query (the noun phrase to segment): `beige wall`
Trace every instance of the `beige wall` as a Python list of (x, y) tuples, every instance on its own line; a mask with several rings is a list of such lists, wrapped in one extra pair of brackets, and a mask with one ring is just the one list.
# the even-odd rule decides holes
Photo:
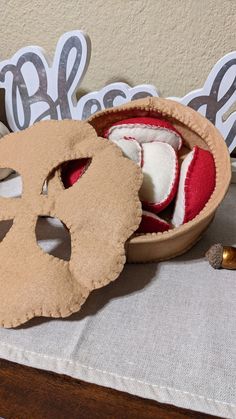
[(83, 90), (95, 90), (112, 81), (125, 81), (132, 85), (143, 83), (152, 83), (159, 89), (164, 96), (183, 95), (190, 90), (201, 86), (214, 63), (224, 54), (236, 49), (236, 0), (101, 0), (63, 0), (59, 1), (41, 0), (0, 0), (1, 12), (1, 27), (0, 60), (8, 58), (19, 48), (29, 44), (37, 44), (43, 47), (52, 54), (59, 36), (64, 32), (74, 29), (82, 29), (88, 33), (92, 41), (92, 55), (90, 65), (82, 85)]

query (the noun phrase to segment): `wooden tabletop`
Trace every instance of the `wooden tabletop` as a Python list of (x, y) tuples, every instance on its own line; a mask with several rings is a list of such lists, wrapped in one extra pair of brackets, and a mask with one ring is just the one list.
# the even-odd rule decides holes
[(185, 418), (197, 418), (201, 419), (212, 418), (212, 416), (183, 409), (134, 396), (126, 393), (84, 382), (70, 377), (23, 366), (15, 363), (0, 359), (0, 416), (6, 419), (74, 419), (101, 419), (105, 418), (116, 419), (165, 419), (173, 418), (178, 419)]

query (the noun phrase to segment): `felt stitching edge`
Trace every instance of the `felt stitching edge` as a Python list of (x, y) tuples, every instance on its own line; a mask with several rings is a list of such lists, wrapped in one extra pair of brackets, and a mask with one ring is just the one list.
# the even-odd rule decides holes
[(129, 157), (124, 154), (123, 150), (119, 144), (120, 141), (123, 140), (132, 142), (136, 144), (138, 149), (138, 157), (139, 159), (138, 166), (142, 168), (143, 164), (143, 149), (142, 144), (139, 144), (137, 140), (134, 138), (129, 137), (125, 137), (120, 139), (115, 142), (112, 140), (108, 140), (111, 142), (116, 145), (121, 149), (123, 156), (127, 158), (131, 161), (135, 161)]
[[(177, 192), (180, 174), (179, 165), (177, 153), (173, 148), (172, 146), (167, 143), (163, 143), (168, 145), (173, 149), (175, 158), (175, 165), (173, 171), (173, 179), (168, 191), (167, 190), (166, 197), (159, 203), (151, 203), (147, 202), (147, 201), (143, 202), (144, 207), (145, 207), (152, 210), (157, 212), (158, 213), (165, 209), (172, 201), (174, 198)], [(148, 234), (153, 234), (151, 233), (145, 233)], [(160, 234), (158, 233), (153, 233), (156, 234)]]
[(81, 368), (88, 370), (96, 371), (96, 372), (122, 379), (127, 381), (131, 381), (139, 383), (149, 387), (164, 389), (170, 391), (174, 391), (174, 392), (188, 395), (224, 406), (228, 406), (236, 409), (236, 404), (232, 403), (225, 402), (215, 399), (210, 398), (200, 395), (186, 391), (177, 389), (173, 387), (157, 385), (149, 382), (126, 376), (122, 376), (122, 375), (97, 368), (91, 367), (87, 365), (83, 364), (79, 362), (52, 356), (35, 352), (36, 351), (25, 350), (17, 346), (8, 344), (4, 342), (0, 342), (0, 346), (8, 348), (14, 351), (18, 354), (20, 352), (24, 354), (29, 354), (37, 357), (46, 359), (51, 360), (65, 364), (65, 363), (74, 365), (78, 365)]
[[(184, 248), (184, 249), (173, 254), (172, 258), (174, 258), (182, 255), (192, 248), (192, 247), (200, 241), (205, 232), (208, 230), (209, 226), (213, 221), (215, 216), (215, 214), (214, 213), (212, 217), (209, 222), (209, 223), (204, 229), (200, 235), (190, 244)], [(151, 259), (150, 258), (148, 263), (156, 263), (157, 261), (160, 262), (170, 260), (169, 256), (162, 258), (157, 258)], [(169, 232), (167, 231), (163, 231), (165, 232), (153, 233), (140, 233), (136, 235), (138, 237), (143, 236), (147, 236), (147, 234), (148, 234), (155, 237), (158, 233), (159, 235), (162, 234)], [(129, 263), (134, 264), (138, 263), (145, 264), (148, 262), (144, 261), (139, 261), (139, 262), (130, 260)]]
[(184, 215), (183, 224), (187, 222), (188, 222), (189, 214), (189, 196), (190, 188), (189, 188), (191, 176), (194, 170), (199, 153), (199, 148), (195, 146), (193, 149), (194, 154), (192, 159), (189, 165), (186, 176), (184, 187), (184, 208), (185, 210)]
[[(196, 146), (194, 146), (193, 150), (194, 154), (192, 159), (189, 165), (185, 181), (184, 189), (185, 195), (185, 212), (184, 216), (183, 223), (187, 223), (189, 220), (188, 221), (189, 215), (189, 199), (190, 187), (189, 187), (191, 176), (194, 171), (195, 166), (198, 159), (200, 148)], [(215, 174), (216, 176), (216, 167), (214, 157), (212, 153), (211, 154), (212, 155), (214, 162)], [(216, 185), (216, 179), (215, 181), (215, 185), (214, 189), (212, 193), (214, 192)], [(208, 201), (204, 205), (203, 209), (207, 205)], [(212, 197), (210, 196), (209, 200)]]
[[(183, 140), (180, 134), (179, 134), (175, 131), (171, 129), (168, 129), (164, 127), (158, 127), (153, 125), (147, 124), (138, 123), (136, 124), (127, 124), (115, 125), (111, 127), (107, 130), (106, 137), (107, 138), (115, 129), (130, 128), (135, 128), (140, 127), (144, 129), (152, 129), (158, 131), (165, 131), (169, 133), (171, 132), (172, 134), (176, 136), (179, 142), (178, 147), (178, 151), (180, 150), (183, 144)], [(155, 141), (160, 142), (162, 141), (152, 140)]]
[[(93, 287), (89, 289), (89, 293), (96, 289), (106, 285), (116, 280), (123, 268), (127, 258), (126, 253), (126, 243), (129, 238), (133, 235), (139, 226), (142, 216), (142, 210), (141, 203), (139, 199), (139, 191), (143, 180), (143, 176), (141, 170), (138, 165), (134, 162), (128, 158), (129, 163), (132, 164), (135, 169), (136, 173), (135, 177), (133, 178), (134, 184), (137, 187), (132, 189), (132, 191), (134, 206), (132, 218), (138, 220), (128, 228), (124, 229), (124, 237), (120, 239), (117, 243), (117, 262), (115, 268), (110, 272), (106, 278), (102, 277), (102, 281), (93, 281)], [(121, 158), (128, 159), (122, 155), (121, 149), (117, 147), (114, 143), (110, 142), (111, 146), (115, 148), (119, 153)], [(74, 247), (75, 244), (71, 242), (71, 247)], [(79, 310), (72, 310), (71, 314), (77, 311)], [(72, 229), (73, 225), (69, 228)]]
[[(213, 139), (213, 132), (210, 132), (206, 127), (203, 131), (200, 127), (200, 123), (195, 123), (193, 115), (187, 115), (183, 112), (172, 108), (167, 105), (167, 102), (174, 102), (166, 99), (155, 99), (157, 103), (162, 103), (162, 110), (158, 109), (157, 105), (150, 96), (146, 101), (147, 103), (142, 105), (130, 103), (130, 107), (122, 105), (101, 111), (86, 120), (93, 126), (95, 120), (108, 115), (120, 114), (124, 112), (137, 111), (154, 112), (164, 117), (170, 117), (176, 119), (176, 120), (189, 128), (204, 140), (212, 154), (215, 164), (216, 178), (215, 187), (209, 200), (199, 213), (190, 221), (178, 227), (176, 227), (172, 230), (156, 233), (150, 233), (135, 235), (135, 237), (145, 236), (147, 238), (158, 238), (162, 235), (170, 235), (174, 230), (177, 234), (184, 233), (186, 229), (193, 225), (198, 221), (202, 220), (202, 215), (205, 214), (212, 201), (216, 199), (216, 190), (219, 189), (219, 184), (222, 184), (219, 175), (219, 170), (216, 164), (215, 153), (214, 154), (215, 147)], [(214, 213), (226, 194), (228, 187), (224, 189), (220, 202), (218, 197), (218, 204), (213, 206), (215, 206)], [(199, 113), (198, 118), (201, 117)], [(189, 109), (190, 113), (191, 109)]]
[[(93, 287), (88, 288), (83, 286), (80, 298), (81, 299), (77, 301), (70, 307), (66, 306), (55, 309), (54, 308), (49, 310), (42, 307), (28, 311), (24, 315), (19, 318), (13, 319), (9, 321), (3, 320), (0, 321), (0, 327), (7, 328), (14, 328), (30, 320), (35, 317), (51, 317), (55, 318), (62, 317), (62, 318), (67, 317), (74, 313), (79, 311), (91, 292), (96, 289), (106, 285), (117, 279), (123, 268), (126, 261), (126, 242), (137, 229), (141, 221), (142, 213), (141, 203), (138, 194), (142, 183), (143, 177), (141, 170), (137, 164), (128, 158), (130, 166), (132, 164), (135, 170), (133, 178), (133, 182), (136, 187), (132, 189), (133, 200), (134, 204), (132, 218), (138, 220), (131, 227), (124, 229), (123, 237), (117, 242), (117, 261), (115, 266), (109, 273), (106, 278), (103, 278), (102, 281), (97, 281), (93, 283)], [(69, 266), (69, 262), (55, 257), (47, 253), (39, 246), (37, 246), (40, 251), (49, 258), (54, 263), (61, 264)], [(124, 158), (122, 151), (113, 143), (108, 141), (107, 145), (115, 150), (117, 157)], [(71, 234), (74, 226), (69, 223), (65, 223)], [(59, 165), (57, 164), (48, 174), (46, 178), (50, 175), (50, 173)], [(51, 209), (49, 215), (57, 216)], [(51, 199), (54, 204), (55, 201), (55, 197), (52, 196)], [(74, 243), (71, 239), (71, 249)], [(71, 274), (70, 278), (73, 278), (73, 275), (69, 268)], [(72, 152), (70, 156), (75, 155)]]
[[(172, 226), (170, 222), (166, 221), (164, 218), (158, 217), (160, 216), (152, 212), (148, 211), (144, 209), (143, 208), (142, 215), (142, 219), (146, 218), (144, 217), (156, 220), (156, 218), (159, 223), (160, 221), (160, 224), (164, 225), (169, 228), (167, 229), (168, 231), (171, 227)], [(145, 235), (147, 233), (140, 233)], [(140, 234), (139, 232), (138, 234)]]

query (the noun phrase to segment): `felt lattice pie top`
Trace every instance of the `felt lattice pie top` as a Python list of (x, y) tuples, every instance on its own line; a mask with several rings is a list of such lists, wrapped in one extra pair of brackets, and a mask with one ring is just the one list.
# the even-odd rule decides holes
[[(65, 317), (78, 310), (92, 290), (103, 286), (117, 278), (125, 262), (124, 246), (126, 241), (138, 227), (141, 219), (141, 205), (137, 195), (142, 181), (141, 171), (135, 163), (124, 157), (118, 147), (107, 140), (98, 138), (93, 128), (85, 122), (64, 120), (66, 121), (43, 121), (24, 131), (6, 136), (0, 143), (0, 167), (9, 167), (15, 170), (22, 176), (23, 188), (22, 198), (0, 198), (0, 220), (14, 219), (13, 225), (0, 244), (0, 285), (1, 289), (0, 324), (5, 327), (14, 327), (36, 316)], [(71, 237), (71, 259), (67, 262), (46, 253), (38, 246), (35, 234), (35, 226), (39, 216), (49, 216), (59, 218), (69, 230)], [(59, 166), (63, 162), (90, 157), (91, 163), (81, 178), (70, 188), (64, 189), (62, 183), (55, 174)], [(48, 194), (44, 195), (42, 191), (45, 180), (49, 177), (57, 184), (57, 188), (48, 187)]]

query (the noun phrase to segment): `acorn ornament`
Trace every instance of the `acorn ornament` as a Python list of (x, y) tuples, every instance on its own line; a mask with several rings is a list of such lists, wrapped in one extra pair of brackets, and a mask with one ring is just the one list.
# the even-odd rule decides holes
[(221, 269), (219, 268), (229, 269), (233, 270), (236, 269), (236, 247), (230, 246), (223, 246), (223, 245), (219, 243), (210, 247), (208, 251), (206, 253), (206, 257), (210, 264), (214, 269)]

